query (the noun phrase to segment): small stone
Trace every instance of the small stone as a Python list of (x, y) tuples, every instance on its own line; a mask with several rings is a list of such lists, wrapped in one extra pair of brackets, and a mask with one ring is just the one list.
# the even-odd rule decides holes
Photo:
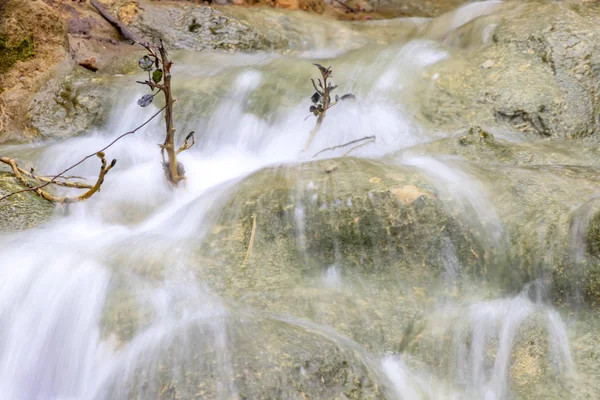
[(487, 69), (492, 68), (495, 64), (495, 62), (491, 60), (487, 60), (481, 64), (481, 67), (485, 69)]
[(98, 68), (96, 64), (96, 60), (95, 57), (92, 56), (80, 62), (79, 65), (91, 71), (95, 72), (99, 69)]
[(325, 165), (325, 171), (326, 173), (330, 173), (338, 169), (338, 165), (334, 162), (330, 162)]

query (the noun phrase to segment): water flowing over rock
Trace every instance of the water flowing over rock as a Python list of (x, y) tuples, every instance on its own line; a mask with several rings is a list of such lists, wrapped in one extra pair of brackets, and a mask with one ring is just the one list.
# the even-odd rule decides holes
[(207, 244), (212, 247), (211, 256), (219, 258), (221, 252), (227, 266), (241, 265), (251, 234), (255, 233), (250, 263), (267, 264), (260, 269), (267, 279), (269, 266), (301, 265), (302, 270), (296, 273), (310, 272), (311, 268), (322, 269), (330, 265), (337, 265), (341, 269), (355, 269), (368, 274), (395, 271), (407, 276), (429, 278), (448, 272), (447, 257), (455, 254), (465, 273), (477, 272), (479, 263), (473, 252), (480, 252), (479, 244), (451, 210), (446, 209), (431, 185), (415, 170), (348, 158), (266, 170), (258, 172), (239, 184), (216, 221), (216, 226), (207, 238)]
[[(599, 130), (599, 67), (598, 31), (596, 27), (600, 21), (600, 10), (597, 6), (562, 3), (506, 5), (504, 12), (475, 20), (446, 37), (449, 42), (462, 47), (461, 56), (448, 59), (430, 67), (427, 72), (430, 87), (421, 112), (424, 118), (437, 124), (442, 123), (450, 127), (457, 127), (465, 123), (480, 125), (503, 125), (537, 138), (549, 137), (562, 139), (592, 136)], [(471, 46), (465, 38), (473, 37), (473, 29), (478, 27), (488, 27), (480, 32), (486, 44)]]
[[(583, 148), (577, 144), (567, 142), (559, 143), (547, 142), (534, 145), (530, 143), (509, 143), (475, 127), (465, 135), (433, 142), (406, 150), (401, 157), (430, 156), (434, 154), (459, 155), (468, 162), (449, 159), (443, 166), (449, 168), (460, 168), (477, 177), (485, 186), (481, 189), (489, 193), (484, 206), (495, 210), (507, 238), (494, 243), (495, 249), (488, 249), (490, 265), (486, 268), (492, 276), (518, 288), (528, 281), (541, 277), (551, 283), (551, 295), (557, 299), (584, 298), (592, 304), (599, 304), (598, 283), (600, 267), (595, 250), (595, 233), (594, 216), (598, 206), (595, 197), (597, 185), (598, 151), (596, 147)], [(582, 248), (581, 242), (589, 242), (589, 248)], [(486, 235), (494, 235), (492, 229)]]
[[(597, 59), (598, 5), (584, 2), (471, 2), (433, 19), (401, 18), (382, 21), (339, 21), (297, 11), (169, 2), (103, 1), (110, 12), (139, 33), (164, 37), (172, 62), (176, 145), (195, 130), (195, 146), (177, 155), (187, 174), (177, 190), (165, 182), (158, 143), (164, 142), (164, 119), (160, 116), (106, 150), (106, 156), (119, 160), (97, 194), (88, 201), (56, 207), (26, 192), (0, 203), (0, 394), (8, 399), (261, 399), (551, 399), (591, 399), (600, 398), (600, 228)], [(159, 98), (142, 109), (136, 101), (152, 92), (135, 82), (149, 77), (137, 68), (138, 49), (123, 42), (88, 4), (55, 0), (54, 6), (66, 20), (72, 60), (67, 71), (46, 83), (28, 106), (31, 121), (41, 134), (36, 142), (0, 144), (0, 154), (50, 177), (138, 126), (163, 106)], [(309, 112), (316, 70), (313, 63), (331, 66), (337, 91), (355, 96), (330, 108), (309, 148), (302, 151), (316, 118)], [(80, 164), (68, 173), (92, 183), (100, 167), (97, 160)], [(0, 177), (0, 195), (20, 189), (4, 165)], [(95, 56), (98, 70), (92, 73), (76, 63)], [(374, 138), (364, 146), (353, 148), (364, 137)]]

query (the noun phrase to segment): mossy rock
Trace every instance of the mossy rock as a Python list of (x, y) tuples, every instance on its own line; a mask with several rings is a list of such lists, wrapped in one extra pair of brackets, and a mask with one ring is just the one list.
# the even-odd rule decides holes
[(102, 386), (107, 391), (96, 396), (117, 399), (146, 398), (159, 399), (201, 398), (206, 399), (228, 398), (247, 399), (385, 399), (386, 383), (377, 366), (357, 346), (331, 337), (306, 324), (253, 314), (229, 315), (210, 315), (185, 318), (175, 326), (150, 328), (152, 339), (144, 341), (145, 345), (142, 352), (137, 352), (135, 343), (125, 348), (124, 361), (131, 364), (116, 367)]
[[(25, 192), (13, 196), (7, 199), (0, 201), (0, 232), (18, 230), (33, 227), (49, 219), (53, 212), (54, 206), (49, 202), (41, 198), (30, 192)], [(23, 188), (12, 175), (8, 173), (0, 172), (0, 197), (16, 191), (22, 190)]]
[(25, 61), (35, 56), (35, 44), (33, 38), (29, 37), (26, 37), (15, 43), (11, 43), (8, 36), (0, 33), (0, 74), (4, 74), (6, 72), (18, 61)]
[[(450, 253), (458, 258), (462, 270), (456, 273), (478, 274), (482, 262), (473, 254), (481, 251), (470, 227), (463, 224), (460, 216), (452, 210), (452, 205), (439, 198), (436, 189), (414, 168), (396, 166), (370, 160), (343, 158), (296, 165), (266, 168), (248, 177), (238, 184), (215, 219), (215, 225), (207, 235), (204, 244), (204, 252), (220, 262), (222, 270), (214, 272), (226, 276), (232, 276), (239, 272), (248, 251), (250, 240), (254, 237), (247, 261), (252, 266), (244, 274), (257, 272), (258, 276), (249, 285), (268, 289), (268, 282), (279, 277), (283, 268), (287, 269), (286, 274), (304, 276), (324, 271), (329, 265), (338, 264), (340, 268), (367, 274), (401, 273), (408, 279), (426, 281), (447, 272), (447, 258)], [(238, 278), (235, 285), (243, 285)]]
[(35, 96), (28, 113), (31, 123), (43, 137), (56, 137), (63, 138), (87, 133), (93, 128), (101, 126), (107, 120), (112, 103), (106, 99), (118, 98), (124, 85), (133, 87), (133, 82), (124, 82), (130, 78), (122, 76), (101, 75), (79, 68), (67, 76), (50, 80)]
[(415, 365), (422, 363), (442, 377), (451, 385), (457, 385), (472, 398), (480, 398), (484, 393), (492, 393), (500, 398), (536, 399), (542, 394), (549, 399), (571, 398), (568, 384), (574, 373), (572, 356), (565, 336), (566, 330), (555, 322), (559, 317), (554, 310), (528, 300), (525, 293), (514, 298), (500, 299), (442, 308), (413, 323), (404, 338), (401, 351), (415, 360)]
[(600, 305), (600, 259), (597, 222), (595, 215), (600, 205), (596, 199), (599, 182), (598, 146), (587, 146), (579, 141), (561, 141), (509, 142), (490, 132), (475, 126), (467, 132), (460, 132), (455, 136), (413, 147), (390, 157), (390, 160), (422, 156), (435, 157), (447, 161), (447, 166), (464, 172), (480, 185), (478, 192), (489, 203), (501, 227), (500, 239), (488, 249), (488, 257), (494, 251), (497, 256), (488, 259), (488, 269), (497, 271), (503, 285), (517, 291), (528, 281), (543, 278), (549, 286), (551, 297), (556, 301), (578, 302), (585, 300), (588, 305)]
[(176, 5), (148, 4), (144, 6), (144, 10), (130, 26), (144, 37), (162, 39), (169, 48), (192, 50), (198, 51), (208, 49), (230, 51), (250, 51), (281, 50), (287, 47), (287, 41), (281, 37), (274, 38), (253, 27), (247, 22), (228, 14), (224, 10), (206, 6), (198, 7), (191, 5)]

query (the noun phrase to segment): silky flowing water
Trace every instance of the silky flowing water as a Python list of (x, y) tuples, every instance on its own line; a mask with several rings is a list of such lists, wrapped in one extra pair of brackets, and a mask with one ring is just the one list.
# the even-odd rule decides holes
[[(592, 385), (597, 357), (594, 348), (598, 316), (579, 307), (556, 306), (545, 294), (544, 276), (535, 276), (521, 288), (462, 281), (460, 260), (450, 242), (443, 250), (445, 271), (427, 287), (405, 280), (401, 272), (376, 279), (335, 263), (300, 279), (256, 274), (256, 288), (269, 287), (268, 294), (239, 287), (235, 277), (216, 276), (210, 254), (198, 252), (207, 233), (214, 229), (215, 214), (243, 179), (269, 165), (292, 170), (319, 150), (373, 134), (377, 142), (353, 151), (353, 157), (381, 160), (419, 171), (439, 192), (448, 194), (463, 213), (462, 218), (483, 233), (488, 252), (498, 264), (505, 261), (508, 240), (504, 219), (490, 200), (497, 194), (459, 157), (444, 157), (412, 149), (451, 134), (414, 118), (414, 108), (429, 95), (413, 83), (436, 77), (423, 77), (423, 69), (452, 56), (455, 50), (441, 38), (479, 15), (495, 13), (501, 2), (471, 4), (437, 20), (404, 19), (351, 25), (363, 40), (338, 43), (332, 37), (309, 41), (306, 49), (286, 55), (175, 52), (174, 85), (177, 128), (180, 137), (194, 129), (198, 144), (180, 156), (188, 177), (184, 188), (174, 190), (165, 183), (158, 152), (164, 123), (161, 118), (107, 150), (107, 157), (119, 160), (98, 194), (87, 202), (56, 208), (51, 220), (28, 230), (3, 233), (0, 239), (0, 398), (12, 400), (162, 398), (255, 398), (257, 392), (240, 386), (247, 371), (260, 371), (256, 382), (280, 389), (264, 396), (271, 398), (301, 398), (298, 380), (311, 375), (311, 357), (318, 357), (308, 342), (276, 343), (280, 325), (313, 335), (352, 355), (377, 383), (381, 397), (393, 399), (478, 399), (553, 398), (568, 389), (593, 399), (600, 395)], [(130, 74), (98, 77), (98, 85), (111, 88), (110, 113), (103, 125), (85, 135), (64, 140), (1, 147), (2, 152), (36, 164), (38, 172), (55, 173), (147, 119), (158, 107), (139, 108), (135, 101), (145, 92)], [(312, 92), (309, 78), (317, 75), (312, 61), (332, 66), (340, 95), (351, 91), (357, 100), (342, 103), (331, 109), (308, 152), (301, 152), (315, 119), (307, 117)], [(264, 369), (268, 359), (290, 352), (290, 345), (308, 360), (294, 377), (285, 369)], [(408, 351), (410, 345), (388, 346), (390, 336), (402, 344), (412, 319), (417, 323), (418, 350)], [(304, 238), (307, 204), (296, 204), (292, 212), (299, 243)], [(327, 308), (344, 297), (357, 305), (368, 303), (375, 314), (336, 307), (333, 318)], [(545, 348), (537, 355), (523, 347), (520, 337), (531, 329)], [(486, 26), (469, 39), (471, 47), (488, 42), (493, 26)], [(72, 172), (92, 179), (98, 168), (93, 159)], [(340, 157), (346, 149), (321, 154), (318, 159)], [(299, 266), (279, 264), (277, 271), (283, 275)], [(196, 387), (179, 388), (194, 373)], [(370, 328), (376, 323), (387, 328), (385, 336)], [(406, 27), (419, 27), (419, 33), (405, 36)], [(496, 136), (514, 141), (514, 137), (499, 130)], [(540, 368), (544, 369), (543, 379), (532, 379)], [(338, 384), (316, 376), (325, 386)], [(577, 250), (573, 250), (573, 265), (578, 263)], [(235, 268), (260, 268), (260, 259), (250, 267)], [(338, 399), (351, 397), (334, 391)]]

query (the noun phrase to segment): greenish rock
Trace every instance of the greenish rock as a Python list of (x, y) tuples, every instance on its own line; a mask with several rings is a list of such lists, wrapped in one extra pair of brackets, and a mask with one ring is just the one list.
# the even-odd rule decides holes
[[(495, 30), (487, 32), (488, 41), (482, 46), (456, 50), (454, 56), (426, 68), (426, 78), (415, 92), (420, 94), (419, 108), (414, 110), (426, 121), (453, 130), (469, 125), (498, 126), (508, 128), (534, 138), (574, 138), (591, 136), (600, 130), (600, 123), (597, 117), (600, 112), (600, 68), (600, 35), (596, 28), (600, 22), (600, 7), (594, 4), (532, 3), (509, 8), (505, 7), (495, 16), (483, 17)], [(470, 37), (472, 28), (483, 24), (477, 19), (455, 31), (449, 42), (460, 48), (465, 46), (460, 37)]]
[[(54, 208), (53, 204), (41, 198), (30, 192), (25, 192), (13, 196), (7, 199), (0, 201), (0, 232), (20, 230), (30, 228), (36, 226), (50, 218), (53, 212)], [(24, 189), (11, 174), (0, 171), (0, 197), (16, 191)]]
[(342, 158), (333, 160), (312, 162), (288, 167), (267, 168), (254, 174), (238, 184), (215, 220), (215, 226), (206, 238), (205, 250), (228, 265), (242, 265), (253, 230), (255, 232), (252, 250), (247, 261), (262, 263), (264, 273), (269, 273), (269, 265), (279, 268), (283, 265), (297, 265), (296, 275), (310, 274), (337, 263), (341, 268), (359, 271), (365, 274), (385, 273), (392, 271), (423, 280), (446, 273), (446, 257), (448, 253), (456, 254), (465, 274), (478, 274), (480, 263), (472, 253), (479, 251), (479, 245), (469, 228), (461, 224), (460, 217), (444, 205), (433, 186), (413, 168), (395, 166), (369, 160)]
[(541, 305), (534, 303), (521, 296), (515, 298), (499, 299), (441, 308), (414, 322), (404, 338), (402, 351), (407, 357), (411, 366), (436, 371), (436, 375), (445, 377), (448, 385), (456, 385), (470, 397), (477, 398), (485, 393), (492, 393), (502, 398), (536, 399), (542, 397), (550, 399), (575, 398), (577, 379), (570, 350), (561, 335), (566, 332), (553, 321), (558, 315)]
[(72, 74), (50, 80), (35, 96), (28, 113), (31, 124), (38, 130), (42, 137), (64, 138), (86, 133), (95, 128), (105, 123), (116, 98), (122, 94), (122, 82), (129, 78), (125, 76), (114, 76), (98, 74), (79, 68), (74, 70)]
[(268, 52), (287, 53), (327, 48), (345, 51), (361, 48), (370, 43), (388, 43), (402, 37), (406, 38), (417, 29), (419, 23), (412, 21), (382, 22), (361, 24), (335, 20), (314, 14), (279, 9), (236, 7), (215, 7), (176, 3), (165, 4), (147, 3), (138, 17), (130, 26), (139, 34), (149, 40), (161, 38), (169, 48), (200, 51), (208, 49), (229, 52)]
[(212, 316), (206, 319), (200, 317), (185, 318), (177, 328), (160, 331), (160, 326), (154, 329), (156, 342), (144, 348), (143, 354), (132, 354), (131, 364), (124, 370), (117, 368), (105, 386), (107, 392), (101, 394), (112, 399), (148, 398), (165, 399), (196, 398), (213, 399), (221, 398), (256, 399), (260, 398), (313, 399), (385, 399), (387, 382), (373, 361), (357, 346), (346, 340), (333, 338), (310, 324), (281, 318), (271, 318), (251, 313), (235, 315)]
[(244, 51), (269, 50), (275, 49), (280, 50), (287, 48), (288, 43), (282, 38), (274, 39), (268, 37), (257, 29), (246, 22), (231, 16), (221, 10), (206, 6), (200, 7), (189, 5), (179, 5), (175, 6), (158, 4), (146, 4), (143, 12), (130, 26), (143, 37), (150, 39), (162, 39), (169, 48), (192, 50), (198, 51), (207, 49), (233, 51), (235, 50)]
[(5, 74), (16, 61), (25, 61), (34, 56), (35, 54), (35, 45), (32, 37), (23, 38), (19, 43), (9, 43), (8, 35), (0, 34), (0, 74)]
[[(486, 248), (487, 271), (496, 271), (498, 282), (517, 290), (532, 279), (543, 279), (549, 284), (551, 297), (558, 302), (584, 301), (594, 307), (600, 304), (600, 263), (597, 249), (597, 228), (596, 215), (600, 205), (595, 198), (600, 180), (598, 176), (598, 147), (585, 145), (577, 141), (564, 141), (550, 140), (531, 142), (509, 142), (474, 126), (468, 133), (432, 142), (405, 150), (389, 158), (400, 160), (417, 156), (438, 157), (445, 161), (448, 168), (464, 171), (474, 181), (481, 182), (480, 194), (501, 223), (501, 240)], [(491, 229), (486, 236), (493, 236)], [(477, 216), (470, 220), (475, 223)]]

